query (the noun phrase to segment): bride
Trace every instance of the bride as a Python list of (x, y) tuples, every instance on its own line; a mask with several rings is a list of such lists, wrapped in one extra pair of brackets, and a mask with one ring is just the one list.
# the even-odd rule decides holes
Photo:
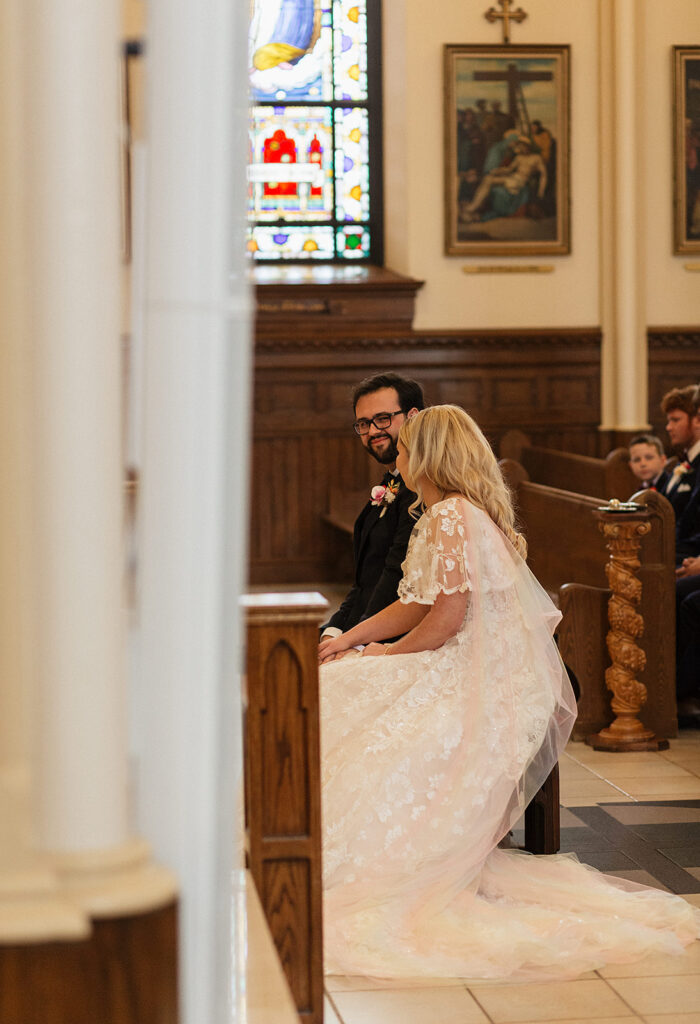
[(576, 713), (575, 700), (552, 634), (560, 615), (525, 564), (525, 541), (515, 528), (511, 501), (494, 456), (478, 425), (458, 406), (435, 406), (404, 422), (399, 437), (397, 467), (425, 510), (413, 530), (396, 602), (338, 637), (320, 644), (325, 972), (395, 978), (451, 976), (540, 980), (574, 975), (611, 963), (632, 961), (652, 952), (677, 953), (700, 935), (700, 914), (682, 898), (599, 873), (570, 855), (540, 857), (497, 847), (555, 764), (568, 739)]

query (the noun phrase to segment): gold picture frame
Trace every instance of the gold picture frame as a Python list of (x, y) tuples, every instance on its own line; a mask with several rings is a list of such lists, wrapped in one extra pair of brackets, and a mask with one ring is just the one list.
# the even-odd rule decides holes
[(673, 162), (674, 250), (675, 254), (700, 253), (700, 47), (674, 46), (672, 50), (673, 76), (673, 93), (674, 157)]
[(513, 255), (556, 255), (570, 253), (569, 122), (570, 118), (570, 48), (566, 45), (448, 45), (444, 47), (445, 252), (449, 255)]

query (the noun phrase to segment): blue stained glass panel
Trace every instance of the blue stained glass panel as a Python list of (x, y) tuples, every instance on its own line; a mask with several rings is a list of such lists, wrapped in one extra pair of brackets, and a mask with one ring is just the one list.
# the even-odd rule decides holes
[(332, 43), (331, 0), (253, 0), (249, 36), (250, 81), (252, 98), (256, 102), (310, 100), (319, 101), (333, 99), (333, 89), (331, 53)]

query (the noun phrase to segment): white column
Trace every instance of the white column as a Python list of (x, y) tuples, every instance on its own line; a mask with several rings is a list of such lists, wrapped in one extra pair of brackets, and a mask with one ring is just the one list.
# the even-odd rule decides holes
[(27, 418), (30, 406), (28, 340), (26, 313), (27, 299), (25, 225), (25, 175), (24, 142), (26, 127), (23, 102), (23, 80), (20, 0), (6, 0), (0, 7), (0, 36), (4, 41), (5, 56), (0, 63), (0, 93), (4, 97), (0, 109), (0, 222), (3, 236), (0, 248), (0, 308), (2, 312), (2, 371), (0, 375), (0, 491), (3, 495), (0, 514), (0, 776), (10, 774), (15, 783), (25, 772), (28, 760), (27, 725), (30, 645), (27, 633), (29, 618), (27, 561), (30, 548), (28, 533), (30, 458)]
[(140, 701), (135, 741), (139, 770), (139, 824), (159, 856), (176, 866), (181, 881), (180, 976), (183, 1024), (229, 1024), (236, 995), (230, 969), (241, 937), (241, 921), (232, 912), (232, 872), (242, 864), (241, 626), (237, 603), (244, 577), (247, 524), (247, 478), (249, 359), (248, 305), (244, 261), (245, 168), (247, 149), (246, 33), (248, 5), (224, 0), (201, 0), (199, 4), (153, 0), (149, 6), (148, 49), (148, 131), (147, 246), (143, 442), (141, 465), (137, 640), (140, 671), (134, 687)]
[(36, 745), (39, 845), (61, 852), (102, 849), (122, 844), (127, 840), (125, 706), (122, 588), (119, 325), (120, 321), (118, 205), (118, 78), (119, 28), (117, 0), (93, 4), (77, 0), (28, 0), (29, 32), (32, 43), (28, 121), (31, 125), (30, 228), (35, 385), (35, 479), (34, 494), (37, 676)]
[[(639, 108), (642, 97), (640, 61), (644, 4), (629, 0), (601, 0), (601, 56), (605, 64), (601, 70), (601, 85), (612, 90), (612, 101), (603, 100), (601, 122), (604, 137), (601, 151), (603, 155), (602, 250), (601, 254), (603, 323), (606, 334), (603, 368), (606, 375), (603, 391), (604, 407), (604, 425), (622, 431), (635, 430), (647, 426), (647, 352), (644, 284), (645, 230), (643, 197), (645, 185), (643, 153), (641, 146), (642, 112)], [(604, 35), (611, 31), (611, 43)]]
[(6, 52), (0, 64), (0, 90), (4, 99), (0, 109), (0, 223), (4, 226), (0, 251), (0, 307), (2, 311), (2, 371), (0, 375), (0, 486), (3, 496), (0, 511), (0, 943), (58, 939), (80, 939), (87, 934), (88, 924), (82, 911), (61, 898), (54, 874), (46, 863), (34, 856), (27, 837), (30, 812), (28, 721), (31, 693), (29, 571), (30, 534), (29, 527), (31, 454), (27, 419), (31, 405), (29, 378), (30, 361), (27, 310), (28, 293), (25, 228), (26, 116), (24, 104), (22, 0), (8, 0), (0, 5), (0, 35)]

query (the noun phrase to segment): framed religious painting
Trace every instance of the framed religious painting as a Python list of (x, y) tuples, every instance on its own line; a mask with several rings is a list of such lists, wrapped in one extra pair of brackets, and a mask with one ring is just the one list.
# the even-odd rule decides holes
[(569, 131), (569, 46), (449, 45), (444, 47), (445, 131), (445, 250), (448, 255), (556, 255), (570, 252)]
[(674, 253), (700, 253), (700, 47), (689, 47), (675, 46), (673, 50), (674, 108)]

